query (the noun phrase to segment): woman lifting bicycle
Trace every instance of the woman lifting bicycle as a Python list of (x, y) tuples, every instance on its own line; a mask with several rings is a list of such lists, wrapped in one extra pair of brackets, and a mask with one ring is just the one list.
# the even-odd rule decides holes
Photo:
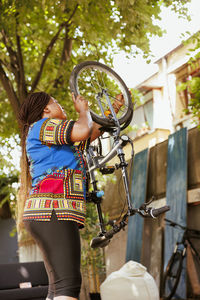
[[(105, 130), (113, 132), (116, 144), (114, 148), (114, 155), (118, 154), (121, 159), (120, 167), (123, 171), (127, 194), (129, 195), (125, 161), (123, 157), (122, 146), (128, 140), (119, 137), (120, 131), (128, 126), (132, 118), (133, 108), (130, 93), (121, 78), (110, 68), (97, 62), (85, 62), (74, 68), (70, 81), (70, 88), (76, 94), (72, 96), (75, 108), (79, 115), (78, 121), (68, 120), (66, 114), (56, 100), (44, 92), (30, 94), (20, 108), (19, 119), (22, 124), (22, 159), (21, 182), (21, 194), (28, 198), (22, 203), (24, 224), (35, 240), (42, 252), (49, 280), (49, 287), (47, 300), (78, 300), (81, 285), (80, 262), (80, 243), (79, 228), (84, 227), (86, 188), (86, 165), (83, 155), (83, 150)], [(144, 216), (153, 217), (169, 209), (167, 207), (153, 210), (149, 208), (135, 209), (131, 205), (127, 215), (138, 213)], [(122, 222), (123, 224), (104, 235), (99, 237), (95, 241), (95, 247), (104, 244), (104, 239), (108, 239), (122, 228), (126, 222)], [(82, 79), (82, 74), (86, 85), (79, 85)], [(88, 172), (93, 176), (93, 166)], [(98, 202), (99, 214), (101, 220), (100, 206)], [(79, 88), (84, 87), (83, 92)], [(90, 105), (90, 112), (88, 106), (88, 101)], [(85, 93), (84, 97), (79, 95)]]
[[(85, 203), (86, 191), (86, 176), (85, 163), (82, 152), (89, 142), (101, 135), (100, 126), (92, 121), (88, 107), (88, 103), (80, 94), (76, 97), (72, 94), (74, 105), (79, 117), (77, 121), (68, 120), (66, 114), (62, 108), (54, 98), (44, 92), (38, 92), (29, 95), (22, 105), (19, 115), (19, 119), (22, 124), (22, 161), (21, 188), (25, 193), (28, 182), (28, 178), (32, 178), (32, 186), (26, 200), (24, 205), (23, 220), (26, 228), (35, 240), (41, 250), (49, 280), (48, 300), (56, 299), (57, 300), (78, 299), (81, 285), (80, 260), (80, 243), (79, 228), (84, 226), (85, 213), (86, 209)], [(120, 105), (116, 104), (114, 108), (116, 112), (120, 109)]]

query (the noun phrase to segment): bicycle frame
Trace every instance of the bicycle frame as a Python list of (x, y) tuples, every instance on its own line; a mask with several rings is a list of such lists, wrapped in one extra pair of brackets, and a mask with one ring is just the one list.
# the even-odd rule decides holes
[(113, 134), (114, 136), (114, 146), (110, 153), (106, 156), (102, 158), (103, 157), (95, 157), (91, 146), (86, 153), (86, 159), (88, 167), (88, 171), (90, 175), (91, 183), (93, 187), (92, 200), (97, 206), (98, 214), (100, 223), (101, 233), (103, 234), (106, 232), (105, 227), (102, 216), (101, 205), (102, 198), (97, 186), (97, 183), (94, 172), (97, 169), (103, 168), (107, 162), (117, 155), (118, 156), (120, 160), (120, 164), (117, 165), (116, 168), (121, 168), (126, 198), (128, 205), (128, 215), (132, 215), (135, 210), (132, 205), (131, 201), (129, 188), (128, 183), (127, 165), (128, 165), (124, 157), (125, 155), (123, 151), (122, 147), (129, 142), (129, 140), (127, 136), (122, 134), (121, 138), (115, 130)]
[[(150, 217), (154, 218), (160, 214), (170, 209), (169, 206), (165, 206), (159, 209), (154, 209), (151, 207), (147, 207), (150, 203), (145, 203), (139, 208), (134, 208), (131, 202), (131, 198), (129, 189), (129, 185), (127, 169), (128, 164), (125, 159), (125, 155), (123, 151), (123, 147), (128, 143), (130, 143), (132, 147), (132, 160), (134, 153), (133, 148), (133, 144), (130, 138), (126, 135), (120, 135), (121, 130), (120, 125), (115, 112), (112, 106), (110, 101), (109, 96), (104, 89), (101, 94), (103, 93), (106, 97), (111, 113), (111, 119), (113, 123), (113, 126), (109, 128), (101, 128), (104, 130), (110, 132), (114, 139), (113, 147), (111, 151), (105, 156), (99, 156), (94, 154), (93, 147), (90, 145), (86, 152), (86, 159), (88, 168), (88, 172), (90, 176), (90, 180), (93, 188), (92, 192), (88, 194), (88, 199), (96, 204), (98, 213), (100, 229), (101, 230), (98, 237), (92, 240), (91, 247), (103, 247), (107, 245), (114, 234), (118, 232), (127, 225), (127, 221), (128, 217), (137, 213), (144, 217)], [(122, 173), (123, 183), (124, 188), (126, 196), (126, 200), (128, 208), (126, 213), (118, 224), (119, 225), (113, 225), (113, 229), (106, 233), (105, 225), (103, 219), (101, 206), (102, 198), (102, 193), (98, 189), (94, 171), (97, 169), (103, 168), (106, 169), (106, 163), (116, 156), (118, 156), (120, 163), (115, 165), (114, 170), (120, 168)], [(101, 96), (102, 95), (98, 94), (97, 99), (98, 104), (103, 116), (103, 107), (101, 104)]]
[[(175, 293), (178, 286), (181, 274), (182, 266), (184, 258), (185, 258), (188, 245), (189, 245), (193, 253), (198, 259), (200, 265), (200, 255), (194, 245), (191, 239), (200, 239), (200, 231), (198, 230), (188, 228), (168, 219), (164, 219), (170, 224), (167, 225), (174, 227), (178, 227), (183, 230), (182, 238), (176, 243), (173, 253), (169, 260), (164, 276), (163, 289), (164, 295), (165, 293), (164, 299), (168, 300), (172, 298)], [(174, 263), (174, 259), (173, 258), (177, 255), (179, 255), (179, 267), (176, 274), (171, 273), (171, 270), (173, 270)], [(174, 283), (169, 291), (168, 296), (166, 296), (165, 291), (166, 291), (167, 283), (170, 279), (175, 280)]]
[[(191, 240), (188, 236), (186, 240), (187, 241), (191, 248), (194, 252), (197, 257), (198, 257), (200, 263), (200, 255), (191, 241)], [(196, 236), (196, 240), (197, 239), (200, 239), (200, 235), (198, 238)]]
[[(184, 246), (185, 250), (183, 251), (185, 252), (187, 247), (187, 244), (189, 244), (191, 248), (194, 252), (197, 257), (198, 257), (200, 263), (200, 255), (193, 244), (191, 240), (192, 239), (200, 239), (200, 231), (198, 230), (188, 228), (179, 224), (175, 222), (165, 218), (165, 222), (166, 220), (169, 224), (169, 226), (176, 227), (178, 227), (182, 229), (183, 231), (183, 233), (181, 241), (176, 243), (175, 249), (174, 252), (177, 250), (179, 244), (185, 245)], [(184, 256), (186, 254), (184, 253), (183, 253)]]

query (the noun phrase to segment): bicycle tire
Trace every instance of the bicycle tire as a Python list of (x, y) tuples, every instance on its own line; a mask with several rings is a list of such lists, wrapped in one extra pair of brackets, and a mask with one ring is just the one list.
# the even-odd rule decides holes
[[(105, 127), (113, 127), (114, 124), (112, 120), (103, 115), (95, 101), (95, 96), (100, 93), (103, 89), (109, 90), (110, 96), (113, 101), (118, 93), (122, 92), (125, 102), (124, 106), (125, 106), (124, 110), (125, 111), (121, 110), (121, 115), (117, 116), (120, 125), (122, 125), (123, 129), (128, 126), (132, 118), (133, 112), (133, 105), (130, 93), (126, 85), (119, 75), (113, 70), (109, 67), (101, 63), (94, 61), (84, 61), (76, 66), (71, 73), (69, 84), (70, 86), (70, 90), (74, 93), (75, 97), (79, 94), (83, 96), (88, 100), (91, 114), (93, 121)], [(102, 101), (104, 108), (106, 111), (106, 103)], [(99, 71), (100, 75), (96, 76), (95, 72)], [(87, 75), (90, 70), (91, 74)], [(101, 86), (105, 84), (109, 86)], [(97, 84), (97, 79), (99, 81)], [(113, 96), (113, 91), (115, 93)]]
[(168, 300), (172, 299), (172, 298), (175, 293), (179, 282), (182, 269), (183, 261), (184, 257), (182, 251), (176, 251), (178, 252), (174, 252), (169, 261), (164, 274), (163, 283), (163, 291), (162, 295), (163, 299)]

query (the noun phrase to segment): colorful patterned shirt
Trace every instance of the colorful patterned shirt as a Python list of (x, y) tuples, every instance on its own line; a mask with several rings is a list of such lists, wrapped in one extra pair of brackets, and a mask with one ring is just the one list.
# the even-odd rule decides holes
[(77, 222), (80, 226), (84, 226), (85, 213), (86, 209), (85, 204), (86, 185), (85, 162), (82, 153), (83, 149), (87, 146), (87, 142), (81, 142), (76, 145), (72, 143), (70, 139), (74, 121), (44, 118), (36, 122), (30, 127), (26, 143), (26, 148), (32, 180), (32, 188), (29, 196), (25, 204), (23, 219), (27, 220), (50, 221), (53, 209), (55, 210), (58, 220), (72, 220)]

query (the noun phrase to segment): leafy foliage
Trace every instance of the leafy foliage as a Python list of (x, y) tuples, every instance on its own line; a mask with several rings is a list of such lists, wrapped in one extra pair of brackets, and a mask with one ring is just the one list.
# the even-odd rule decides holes
[(153, 21), (159, 18), (161, 5), (172, 6), (180, 15), (185, 16), (184, 5), (187, 1), (183, 0), (170, 1), (152, 0), (145, 1), (141, 0), (103, 0), (99, 1), (91, 0), (68, 1), (60, 0), (32, 0), (0, 0), (0, 118), (0, 129), (1, 145), (5, 144), (5, 139), (15, 136), (19, 131), (17, 117), (20, 105), (29, 92), (44, 90), (59, 100), (66, 110), (69, 118), (77, 118), (73, 107), (68, 83), (71, 71), (75, 65), (84, 60), (100, 60), (112, 66), (112, 54), (122, 49), (131, 55), (137, 54), (138, 48), (142, 50), (146, 56), (149, 55), (149, 36), (154, 35), (161, 35), (162, 31)]
[(1, 218), (7, 218), (12, 216), (15, 217), (15, 213), (16, 197), (16, 187), (18, 180), (18, 178), (15, 173), (15, 175), (5, 177), (4, 175), (0, 175), (0, 214)]
[(142, 98), (144, 98), (143, 95), (139, 90), (135, 89), (131, 89), (131, 94), (136, 108), (137, 107), (143, 104), (144, 104), (145, 100)]
[[(14, 122), (15, 131), (18, 131), (16, 120), (17, 112), (21, 103), (30, 91), (45, 90), (59, 100), (66, 109), (70, 118), (74, 118), (75, 114), (71, 100), (68, 82), (72, 67), (83, 60), (101, 60), (107, 63), (111, 64), (114, 51), (124, 50), (132, 55), (140, 48), (144, 51), (145, 55), (149, 55), (149, 36), (162, 34), (161, 29), (152, 21), (158, 18), (162, 4), (167, 6), (171, 5), (181, 16), (185, 16), (184, 4), (188, 2), (184, 0), (170, 1), (153, 0), (149, 1), (137, 0), (113, 0), (109, 1), (105, 0), (100, 1), (88, 0), (72, 1), (56, 0), (31, 1), (25, 0), (0, 0), (0, 81), (2, 85), (0, 96), (0, 116), (4, 130), (0, 129), (0, 134), (8, 136), (12, 135), (11, 127), (5, 125)], [(1, 112), (4, 111), (5, 117)]]
[(0, 0), (0, 139), (0, 146), (6, 138), (14, 137), (19, 131), (17, 119), (19, 108), (28, 93), (43, 90), (58, 99), (67, 112), (68, 118), (76, 119), (77, 115), (72, 104), (68, 82), (72, 70), (75, 65), (85, 60), (99, 60), (111, 66), (113, 54), (123, 49), (128, 55), (136, 55), (140, 48), (147, 57), (149, 53), (149, 37), (153, 35), (161, 35), (162, 31), (153, 21), (160, 18), (161, 5), (170, 6), (182, 17), (186, 17), (185, 4), (189, 1), (181, 0), (172, 1), (156, 0), (145, 1), (141, 0), (103, 0), (99, 1), (91, 0), (68, 1), (60, 0), (35, 0), (31, 1), (25, 0)]
[[(71, 72), (75, 65), (85, 60), (97, 60), (112, 66), (112, 58), (114, 53), (122, 50), (131, 55), (136, 55), (139, 48), (143, 51), (145, 56), (149, 56), (149, 37), (153, 35), (163, 35), (161, 30), (153, 21), (160, 18), (161, 5), (170, 6), (181, 16), (186, 16), (185, 5), (188, 1), (184, 0), (178, 0), (174, 1), (168, 0), (103, 0), (99, 1), (91, 0), (68, 1), (62, 0), (0, 0), (0, 121), (0, 144), (3, 145), (10, 137), (14, 137), (19, 131), (17, 120), (17, 115), (20, 107), (28, 93), (36, 91), (46, 91), (59, 101), (66, 111), (69, 118), (77, 118), (73, 107), (68, 83)], [(89, 226), (93, 234), (96, 222), (93, 218), (93, 211), (89, 211)], [(96, 263), (102, 261), (97, 259)], [(87, 234), (91, 234), (90, 230)], [(84, 237), (88, 239), (90, 236)], [(99, 254), (95, 254), (97, 258)]]
[(194, 77), (186, 83), (185, 88), (186, 89), (188, 89), (191, 95), (191, 98), (188, 105), (188, 112), (190, 111), (194, 116), (195, 118), (196, 116), (196, 121), (199, 126), (200, 114), (200, 77)]
[[(4, 211), (4, 207), (9, 206), (9, 209), (8, 209), (13, 217), (15, 217), (16, 199), (16, 195), (18, 187), (18, 172), (16, 169), (16, 162), (13, 161), (13, 152), (14, 150), (17, 146), (18, 140), (17, 142), (12, 139), (8, 139), (6, 138), (1, 141), (2, 146), (0, 149), (0, 210), (3, 209)], [(2, 211), (3, 215), (5, 214)]]
[(93, 238), (98, 235), (99, 231), (98, 221), (98, 217), (96, 209), (96, 206), (92, 203), (88, 203), (87, 206), (86, 221), (85, 225), (86, 224), (84, 229), (80, 231), (82, 242), (82, 253), (81, 260), (82, 271), (84, 275), (90, 282), (90, 287), (92, 284), (93, 288), (90, 292), (99, 292), (99, 282), (104, 278), (105, 272), (105, 268), (104, 253), (102, 248), (93, 249), (91, 248), (89, 243), (92, 239)]
[(194, 119), (194, 120), (200, 128), (199, 122), (200, 118), (200, 70), (199, 73), (200, 67), (200, 52), (198, 51), (200, 47), (200, 32), (197, 32), (190, 38), (185, 41), (186, 45), (190, 43), (194, 46), (189, 49), (189, 52), (190, 56), (193, 52), (194, 54), (190, 59), (188, 63), (189, 63), (191, 71), (197, 71), (197, 73), (192, 76), (188, 76), (187, 80), (179, 85), (178, 87), (178, 91), (182, 91), (187, 90), (190, 96), (189, 100), (188, 107), (185, 112), (188, 113), (192, 113), (195, 118)]

